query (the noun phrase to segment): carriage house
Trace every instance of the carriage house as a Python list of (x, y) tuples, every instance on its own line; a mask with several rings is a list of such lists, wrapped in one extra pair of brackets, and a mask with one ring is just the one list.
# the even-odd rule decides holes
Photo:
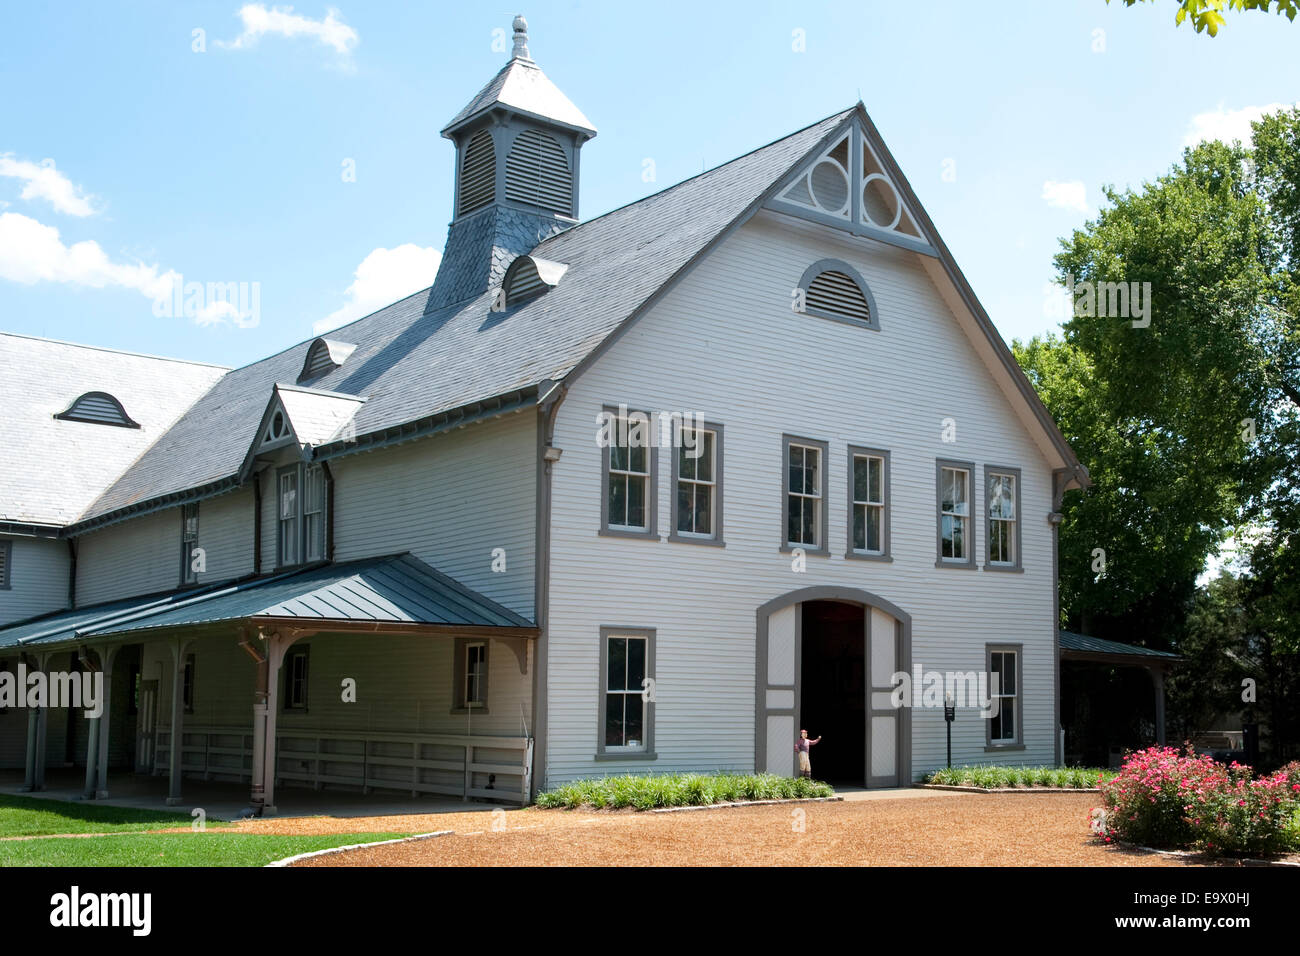
[(108, 795), (114, 773), (154, 774), (176, 804), (190, 778), (240, 783), (267, 813), (287, 787), (348, 788), (525, 801), (541, 787), (594, 774), (678, 770), (794, 771), (793, 742), (802, 726), (819, 736), (817, 776), (861, 786), (903, 786), (944, 761), (944, 710), (919, 694), (898, 707), (895, 672), (997, 674), (997, 714), (959, 700), (952, 738), (955, 761), (1059, 762), (1056, 530), (1062, 493), (1089, 481), (964, 279), (861, 104), (668, 189), (585, 222), (579, 219), (579, 154), (597, 130), (532, 61), (520, 17), (511, 60), (443, 130), (456, 154), (454, 215), (433, 286), (327, 335), (235, 371), (3, 335), (7, 437), (0, 495), (0, 668), (11, 674), (103, 674), (105, 693), (98, 717), (69, 706), (11, 706), (0, 713), (0, 766), (24, 769), (27, 788), (44, 787), (47, 767), (84, 767), (87, 795)]

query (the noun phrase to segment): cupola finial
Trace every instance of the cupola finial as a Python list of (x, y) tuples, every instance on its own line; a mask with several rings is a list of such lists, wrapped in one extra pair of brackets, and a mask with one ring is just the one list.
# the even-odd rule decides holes
[(513, 22), (513, 49), (512, 56), (516, 58), (531, 59), (527, 44), (527, 22), (522, 14), (517, 14)]

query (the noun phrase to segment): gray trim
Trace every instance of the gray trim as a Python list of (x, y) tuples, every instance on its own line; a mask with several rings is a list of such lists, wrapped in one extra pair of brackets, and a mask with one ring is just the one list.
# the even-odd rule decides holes
[[(888, 450), (851, 444), (847, 446), (847, 492), (848, 517), (846, 529), (847, 539), (845, 557), (849, 559), (882, 562), (892, 562), (891, 537), (891, 516), (892, 508), (890, 476), (891, 466), (891, 456)], [(868, 455), (883, 458), (882, 475), (883, 508), (882, 525), (883, 554), (864, 553), (855, 551), (853, 537), (854, 509), (854, 456)]]
[[(724, 438), (722, 425), (705, 421), (702, 426), (703, 430), (714, 432), (714, 506), (713, 510), (714, 532), (711, 537), (701, 537), (679, 533), (678, 528), (679, 511), (678, 502), (678, 489), (680, 461), (678, 452), (679, 448), (675, 431), (671, 451), (670, 523), (668, 540), (674, 542), (721, 547), (725, 547), (723, 519), (724, 493)], [(680, 429), (684, 422), (676, 422), (673, 429)]]
[(12, 590), (12, 579), (11, 566), (13, 549), (12, 548), (12, 541), (4, 540), (0, 542), (0, 555), (3, 559), (3, 566), (0, 570), (0, 590)]
[(990, 692), (992, 668), (991, 660), (993, 652), (1014, 652), (1016, 656), (1016, 737), (1014, 741), (1003, 743), (995, 743), (991, 737), (992, 718), (985, 719), (986, 738), (984, 751), (988, 752), (1025, 749), (1024, 740), (1024, 705), (1023, 662), (1024, 652), (1022, 643), (999, 642), (986, 644), (986, 674), (990, 675)]
[[(488, 715), (490, 689), (489, 680), (491, 656), (490, 639), (486, 637), (462, 637), (454, 639), (452, 676), (453, 674), (452, 706), (449, 712), (454, 715), (475, 714)], [(484, 646), (483, 705), (479, 707), (469, 707), (465, 699), (465, 683), (466, 651), (470, 644), (480, 644)]]
[[(859, 237), (873, 239), (887, 244), (934, 258), (939, 258), (939, 253), (924, 241), (900, 232), (889, 231), (861, 222), (853, 222), (783, 199), (777, 196), (765, 203), (763, 207), (775, 212), (838, 229)], [(793, 180), (788, 184), (793, 185)]]
[[(974, 493), (977, 476), (975, 462), (936, 458), (935, 481), (936, 555), (935, 567), (971, 570), (977, 569), (975, 556), (978, 550), (977, 525), (974, 513)], [(969, 529), (968, 560), (944, 559), (942, 552), (942, 474), (943, 468), (963, 469), (967, 471), (969, 476), (967, 488), (969, 517), (968, 525)]]
[(988, 571), (1008, 573), (1023, 573), (1022, 548), (1022, 539), (1023, 511), (1021, 503), (1023, 485), (1021, 468), (985, 464), (983, 468), (984, 488), (985, 546), (987, 548), (992, 539), (992, 519), (989, 512), (990, 479), (992, 475), (1012, 476), (1015, 480), (1015, 525), (1014, 562), (1010, 564), (994, 564), (986, 553), (984, 557), (983, 571)]
[(643, 711), (643, 751), (606, 751), (604, 722), (608, 677), (608, 641), (610, 637), (636, 637), (646, 639), (646, 677), (654, 682), (656, 670), (656, 628), (600, 626), (599, 631), (599, 670), (597, 708), (597, 745), (595, 755), (596, 760), (620, 759), (643, 760), (656, 758), (654, 743), (654, 701), (646, 701)]
[[(796, 731), (801, 702), (802, 666), (802, 609), (795, 613), (795, 705), (793, 710), (785, 708), (766, 708), (767, 689), (789, 689), (789, 685), (768, 685), (767, 677), (769, 617), (774, 613), (788, 607), (816, 600), (832, 600), (862, 605), (864, 609), (864, 640), (869, 639), (870, 609), (877, 608), (897, 621), (896, 668), (910, 672), (912, 651), (912, 617), (894, 604), (866, 590), (842, 586), (813, 586), (792, 591), (764, 603), (756, 611), (754, 741), (754, 766), (757, 773), (766, 768), (766, 716), (789, 714), (795, 717)], [(898, 717), (896, 742), (898, 779), (901, 785), (911, 783), (912, 707), (909, 699), (900, 710), (889, 710)], [(867, 674), (864, 705), (870, 715), (870, 643), (864, 646)], [(868, 751), (863, 778), (869, 777), (870, 765)], [(868, 747), (870, 729), (866, 726)]]
[[(598, 444), (601, 461), (601, 490), (599, 535), (605, 536), (650, 539), (658, 539), (657, 510), (658, 486), (658, 417), (638, 409), (628, 408), (628, 413), (645, 415), (649, 423), (648, 427), (651, 433), (648, 437), (648, 477), (646, 495), (646, 530), (641, 531), (609, 527), (609, 446), (602, 447)], [(604, 404), (601, 412), (613, 414), (616, 420), (620, 410), (618, 405)]]
[[(275, 470), (274, 496), (275, 508), (276, 542), (275, 569), (300, 567), (304, 562), (302, 507), (303, 475), (301, 463), (279, 466)], [(283, 537), (282, 498), (281, 479), (283, 475), (292, 471), (295, 475), (296, 536), (298, 540), (295, 554), (296, 560), (287, 564), (284, 560)]]
[[(1053, 729), (1055, 763), (1058, 767), (1063, 765), (1063, 746), (1061, 720), (1061, 663), (1059, 595), (1059, 524), (1049, 521), (1051, 536), (1053, 640), (1053, 714), (1054, 718)], [(1055, 471), (1052, 481), (1055, 485)]]
[[(829, 497), (829, 442), (783, 434), (781, 463), (782, 489), (780, 504), (781, 534), (781, 552), (790, 553), (800, 547), (806, 555), (829, 556), (828, 525)], [(821, 472), (820, 511), (818, 522), (819, 545), (815, 547), (790, 542), (788, 538), (789, 466), (789, 451), (792, 444), (819, 448), (821, 453), (820, 468)]]
[(843, 260), (832, 258), (822, 258), (806, 268), (799, 281), (797, 287), (806, 293), (810, 284), (817, 276), (826, 271), (836, 271), (848, 275), (860, 289), (867, 304), (870, 318), (867, 322), (809, 307), (805, 303), (804, 314), (820, 317), (856, 327), (880, 331), (879, 311), (869, 286), (859, 272), (852, 266)]

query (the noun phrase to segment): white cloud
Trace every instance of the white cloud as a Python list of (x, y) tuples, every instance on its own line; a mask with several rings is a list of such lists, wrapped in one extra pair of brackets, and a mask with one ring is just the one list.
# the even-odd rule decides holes
[(60, 238), (58, 229), (17, 213), (0, 213), (0, 277), (29, 285), (44, 281), (65, 283), (96, 288), (117, 287), (135, 290), (152, 299), (169, 295), (177, 275), (173, 271), (161, 272), (157, 266), (113, 262), (96, 241), (88, 240), (67, 246)]
[(376, 248), (365, 257), (355, 271), (355, 281), (347, 288), (348, 302), (325, 318), (313, 324), (313, 333), (321, 334), (366, 315), (429, 286), (433, 283), (441, 258), (441, 252), (431, 247), (419, 247), (411, 242), (391, 249)]
[(1199, 114), (1192, 117), (1183, 141), (1183, 147), (1194, 146), (1202, 141), (1216, 139), (1228, 144), (1237, 139), (1244, 145), (1250, 146), (1252, 135), (1251, 122), (1258, 120), (1265, 114), (1291, 108), (1291, 104), (1273, 103), (1260, 106), (1249, 106), (1236, 110), (1228, 110), (1221, 106), (1216, 110)]
[(93, 215), (96, 211), (91, 202), (91, 197), (86, 195), (55, 167), (54, 159), (45, 159), (39, 163), (15, 159), (12, 153), (0, 154), (0, 176), (23, 180), (23, 187), (20, 195), (23, 200), (45, 199), (58, 211), (70, 215), (82, 217)]
[(230, 49), (246, 49), (252, 46), (264, 35), (278, 35), (290, 38), (305, 36), (314, 38), (345, 58), (359, 42), (359, 35), (353, 28), (342, 21), (338, 10), (330, 8), (325, 18), (319, 21), (295, 14), (291, 6), (267, 8), (263, 3), (244, 4), (237, 13), (243, 24), (243, 32), (234, 40), (229, 42), (217, 41), (218, 46)]
[(1086, 213), (1088, 209), (1086, 198), (1086, 189), (1084, 183), (1080, 181), (1059, 182), (1049, 180), (1044, 182), (1041, 197), (1051, 206), (1072, 209)]

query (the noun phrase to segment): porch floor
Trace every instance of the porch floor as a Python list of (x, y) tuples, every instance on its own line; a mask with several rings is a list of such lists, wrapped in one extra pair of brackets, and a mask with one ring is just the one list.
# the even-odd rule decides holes
[[(395, 793), (362, 793), (325, 789), (318, 791), (280, 786), (276, 788), (276, 818), (327, 816), (344, 818), (463, 812), (476, 809), (492, 809), (495, 804), (449, 797), (426, 795), (414, 798)], [(249, 785), (185, 779), (182, 786), (182, 804), (173, 807), (166, 804), (168, 781), (166, 777), (119, 772), (108, 776), (108, 799), (90, 801), (98, 805), (187, 813), (201, 807), (209, 820), (236, 820), (250, 805)], [(46, 789), (36, 792), (22, 793), (24, 774), (22, 770), (0, 770), (0, 793), (71, 802), (83, 802), (85, 773), (83, 769), (51, 768), (46, 772)]]

